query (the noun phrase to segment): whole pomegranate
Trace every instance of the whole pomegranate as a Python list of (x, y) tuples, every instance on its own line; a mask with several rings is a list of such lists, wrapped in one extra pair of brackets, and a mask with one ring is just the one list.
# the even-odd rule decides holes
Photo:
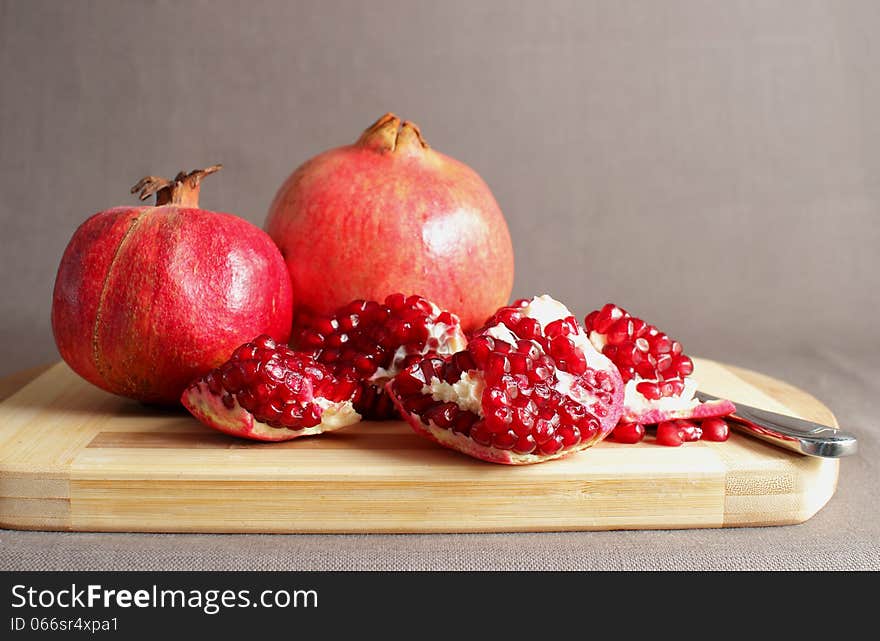
[(157, 206), (118, 207), (94, 214), (78, 228), (66, 249), (57, 274), (53, 296), (52, 327), (60, 355), (81, 377), (110, 392), (151, 403), (177, 403), (190, 382), (226, 361), (236, 347), (262, 333), (282, 342), (289, 338), (292, 316), (292, 294), (289, 276), (277, 247), (263, 230), (236, 216), (198, 209), (198, 197), (201, 178), (218, 170), (219, 165), (178, 175), (170, 181), (150, 176), (131, 188), (143, 200), (155, 193)]
[(458, 316), (466, 332), (480, 326), (496, 309), (508, 301), (513, 285), (513, 252), (507, 224), (489, 188), (476, 172), (462, 163), (430, 148), (421, 135), (418, 126), (388, 113), (367, 129), (356, 143), (327, 151), (303, 163), (282, 185), (269, 210), (265, 228), (281, 249), (291, 274), (298, 315), (327, 315), (354, 299), (381, 301), (394, 292), (415, 292)]

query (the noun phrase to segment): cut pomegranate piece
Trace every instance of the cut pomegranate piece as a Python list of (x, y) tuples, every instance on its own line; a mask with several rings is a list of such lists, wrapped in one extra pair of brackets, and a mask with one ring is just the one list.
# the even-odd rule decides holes
[(616, 305), (608, 303), (602, 309), (591, 312), (585, 319), (585, 328), (591, 343), (617, 365), (625, 385), (625, 395), (623, 421), (645, 424), (655, 424), (678, 419), (699, 419), (729, 415), (735, 411), (735, 405), (724, 399), (702, 403), (694, 397), (698, 385), (691, 376), (694, 368), (692, 359), (684, 354), (680, 343), (641, 319), (635, 317)]
[(359, 421), (361, 417), (354, 409), (350, 400), (356, 390), (356, 382), (337, 380), (329, 370), (308, 355), (294, 352), (285, 345), (277, 345), (269, 336), (263, 335), (237, 348), (229, 361), (191, 384), (183, 393), (180, 401), (199, 421), (215, 429), (236, 436), (264, 441), (282, 441), (341, 428)]
[(429, 300), (417, 295), (391, 294), (383, 302), (356, 300), (339, 309), (331, 316), (314, 316), (301, 319), (294, 333), (293, 345), (326, 366), (339, 379), (359, 382), (358, 389), (353, 400), (355, 409), (366, 418), (387, 419), (395, 416), (394, 406), (384, 392), (384, 385), (401, 370), (429, 355), (454, 353), (465, 348), (466, 339), (457, 316), (441, 309)]
[(546, 295), (499, 309), (473, 336), (466, 349), (448, 357), (431, 356), (407, 367), (386, 386), (391, 398), (415, 431), (447, 447), (490, 462), (510, 464), (529, 464), (562, 457), (590, 446), (608, 436), (622, 414), (623, 382), (614, 364), (594, 349), (568, 308)]

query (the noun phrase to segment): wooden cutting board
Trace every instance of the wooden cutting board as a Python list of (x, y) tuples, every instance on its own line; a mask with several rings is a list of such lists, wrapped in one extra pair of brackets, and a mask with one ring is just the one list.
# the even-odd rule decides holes
[[(7, 528), (94, 531), (207, 532), (439, 532), (582, 530), (780, 525), (804, 522), (826, 504), (836, 489), (838, 461), (800, 456), (734, 432), (727, 443), (694, 442), (677, 448), (662, 447), (649, 440), (634, 446), (606, 442), (565, 459), (532, 466), (512, 467), (484, 463), (441, 448), (416, 435), (403, 422), (363, 423), (332, 434), (277, 444), (260, 444), (228, 437), (201, 425), (183, 411), (159, 411), (105, 393), (78, 378), (64, 363), (58, 363), (0, 404), (0, 526)], [(836, 425), (832, 413), (816, 399), (791, 386), (760, 374), (697, 358), (695, 375), (704, 391), (754, 405)]]

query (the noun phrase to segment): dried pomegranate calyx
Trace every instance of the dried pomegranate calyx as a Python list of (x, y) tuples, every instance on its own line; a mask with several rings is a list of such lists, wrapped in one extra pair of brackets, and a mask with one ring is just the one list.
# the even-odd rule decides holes
[(188, 172), (182, 171), (170, 180), (154, 176), (146, 176), (131, 187), (130, 193), (138, 195), (139, 199), (143, 201), (155, 194), (156, 198), (156, 206), (171, 204), (194, 208), (198, 207), (201, 179), (222, 169), (223, 164), (216, 164), (209, 167)]
[(424, 139), (417, 124), (409, 121), (403, 121), (393, 113), (389, 112), (382, 116), (362, 133), (356, 144), (361, 147), (381, 152), (388, 152), (400, 154), (418, 153), (430, 147)]

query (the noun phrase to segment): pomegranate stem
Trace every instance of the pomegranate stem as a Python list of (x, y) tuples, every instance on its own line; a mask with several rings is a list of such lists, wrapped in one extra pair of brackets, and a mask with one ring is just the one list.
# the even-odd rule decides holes
[(147, 176), (138, 181), (130, 190), (131, 194), (139, 193), (139, 199), (143, 201), (155, 194), (156, 198), (156, 206), (170, 204), (188, 207), (198, 207), (199, 194), (201, 180), (206, 176), (217, 172), (222, 168), (222, 164), (217, 164), (206, 168), (194, 170), (188, 173), (183, 171), (179, 172), (174, 178), (170, 180), (154, 176)]

